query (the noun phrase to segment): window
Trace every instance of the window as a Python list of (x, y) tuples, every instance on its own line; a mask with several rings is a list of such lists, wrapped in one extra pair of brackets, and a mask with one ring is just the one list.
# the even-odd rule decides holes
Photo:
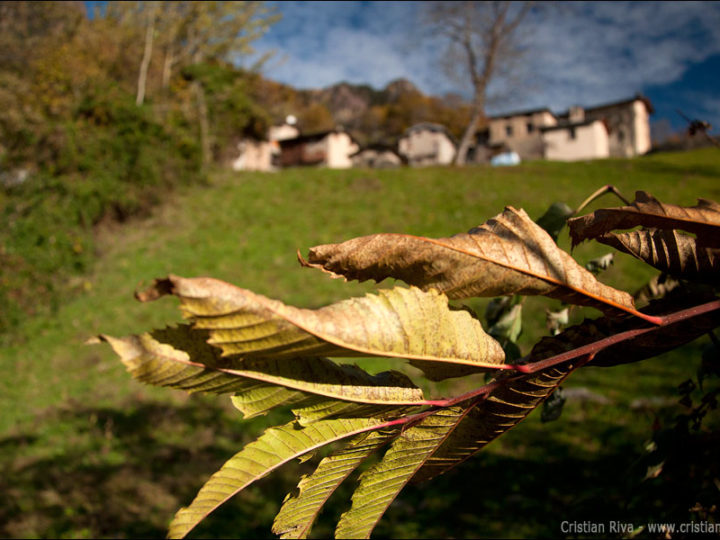
[(534, 129), (534, 124), (533, 126), (532, 122), (528, 122), (527, 125), (527, 132), (528, 134), (533, 133)]
[(577, 137), (576, 130), (577, 129), (573, 126), (569, 128), (569, 137), (571, 140), (575, 140)]
[(506, 134), (508, 137), (512, 137), (513, 133), (513, 126), (511, 125), (507, 125), (506, 128)]

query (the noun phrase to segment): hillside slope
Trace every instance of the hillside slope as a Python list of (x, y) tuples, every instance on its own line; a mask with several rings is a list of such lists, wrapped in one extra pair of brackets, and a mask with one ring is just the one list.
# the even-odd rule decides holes
[[(298, 265), (294, 254), (311, 246), (377, 232), (400, 232), (441, 237), (475, 227), (512, 204), (536, 219), (556, 199), (573, 206), (603, 184), (613, 183), (629, 198), (635, 189), (648, 190), (661, 200), (687, 205), (700, 196), (720, 200), (720, 162), (716, 148), (684, 154), (660, 154), (637, 159), (568, 164), (540, 162), (496, 170), (487, 167), (372, 170), (289, 169), (276, 174), (215, 172), (209, 187), (188, 187), (171, 196), (151, 217), (100, 230), (97, 244), (102, 247), (93, 272), (82, 277), (83, 294), (59, 308), (56, 316), (31, 319), (19, 329), (20, 344), (4, 349), (0, 362), (4, 375), (0, 384), (0, 472), (0, 490), (7, 495), (0, 504), (0, 535), (4, 537), (110, 537), (161, 536), (175, 510), (189, 501), (206, 477), (272, 418), (243, 423), (224, 397), (186, 397), (183, 393), (142, 386), (131, 379), (107, 347), (83, 345), (87, 338), (100, 332), (122, 335), (178, 322), (181, 317), (172, 298), (142, 305), (131, 297), (139, 284), (172, 273), (184, 276), (209, 275), (301, 307), (316, 307), (373, 289), (373, 284), (344, 283)], [(576, 497), (546, 496), (549, 482), (559, 490), (579, 490), (595, 513), (625, 512), (622, 486), (614, 481), (636, 457), (650, 431), (652, 417), (639, 417), (629, 404), (638, 397), (672, 400), (675, 385), (696, 372), (700, 345), (692, 345), (678, 355), (608, 370), (582, 370), (568, 383), (607, 397), (609, 404), (568, 403), (563, 418), (548, 430), (535, 415), (460, 472), (499, 480), (470, 494), (453, 475), (403, 494), (380, 525), (378, 535), (385, 537), (448, 536), (552, 536), (557, 524), (547, 516), (577, 516)], [(289, 473), (264, 480), (198, 529), (201, 536), (268, 536), (271, 520), (300, 466), (292, 465)], [(642, 284), (649, 274), (629, 257), (617, 256), (615, 265), (600, 278), (608, 284), (632, 290)], [(531, 298), (527, 305), (524, 347), (544, 332), (544, 308), (557, 306), (555, 301)], [(609, 250), (584, 244), (572, 253), (582, 263)], [(521, 524), (500, 503), (510, 497), (526, 511)], [(332, 515), (318, 525), (317, 534), (328, 536)], [(618, 204), (607, 197), (589, 209)], [(329, 507), (340, 512), (344, 504), (340, 499)], [(457, 519), (436, 519), (452, 511)], [(411, 509), (425, 504), (422, 516)], [(472, 301), (469, 305), (480, 310), (484, 303)], [(569, 248), (565, 232), (560, 243)]]

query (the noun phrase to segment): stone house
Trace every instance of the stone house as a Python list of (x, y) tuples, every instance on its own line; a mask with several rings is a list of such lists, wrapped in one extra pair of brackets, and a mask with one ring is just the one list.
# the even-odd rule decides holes
[(398, 153), (412, 166), (441, 165), (452, 163), (457, 150), (455, 140), (443, 125), (425, 122), (408, 128), (398, 142)]
[(233, 170), (270, 171), (276, 169), (279, 165), (280, 147), (279, 142), (286, 139), (294, 138), (299, 136), (299, 131), (296, 126), (285, 123), (281, 125), (271, 126), (268, 132), (268, 140), (246, 139), (241, 140), (238, 144), (239, 155), (232, 163)]
[(375, 144), (366, 146), (350, 156), (354, 167), (379, 168), (389, 168), (398, 167), (404, 164), (403, 159), (394, 148), (386, 145)]
[(632, 98), (584, 109), (584, 119), (589, 120), (601, 120), (606, 123), (609, 135), (609, 153), (611, 157), (632, 157), (645, 154), (650, 151), (652, 147), (649, 116), (654, 113), (654, 109), (648, 98), (638, 94)]
[(646, 154), (651, 148), (649, 117), (654, 111), (648, 99), (638, 94), (632, 98), (616, 102), (585, 108), (577, 106), (572, 107), (566, 112), (556, 115), (546, 108), (511, 113), (489, 117), (488, 129), (482, 135), (484, 143), (488, 148), (504, 148), (517, 152), (522, 160), (535, 159), (566, 160), (595, 159), (611, 157), (631, 157)]
[(293, 138), (285, 139), (278, 142), (280, 149), (279, 166), (283, 167), (312, 165), (333, 168), (348, 168), (353, 165), (350, 156), (359, 150), (359, 145), (347, 132), (338, 129), (299, 136)]
[(268, 171), (272, 170), (272, 142), (252, 139), (243, 139), (238, 144), (237, 148), (239, 152), (239, 156), (232, 162), (232, 168), (236, 171)]
[(558, 123), (555, 116), (548, 108), (543, 108), (523, 111), (519, 111), (490, 117), (486, 137), (488, 148), (500, 148), (516, 152), (522, 160), (533, 159), (540, 159), (544, 157), (544, 146), (540, 128), (554, 126)]

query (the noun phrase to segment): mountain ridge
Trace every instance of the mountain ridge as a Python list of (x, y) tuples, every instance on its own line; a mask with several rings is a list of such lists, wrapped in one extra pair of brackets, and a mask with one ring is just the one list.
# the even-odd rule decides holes
[(306, 133), (340, 128), (347, 131), (363, 145), (374, 144), (394, 145), (406, 129), (419, 122), (432, 122), (445, 125), (452, 134), (459, 138), (464, 130), (469, 114), (469, 106), (457, 95), (438, 96), (426, 95), (408, 79), (400, 78), (389, 82), (383, 89), (377, 89), (367, 84), (355, 84), (344, 81), (323, 88), (301, 89), (264, 78), (255, 97), (269, 112), (274, 123), (281, 123), (289, 115), (296, 116), (300, 130)]

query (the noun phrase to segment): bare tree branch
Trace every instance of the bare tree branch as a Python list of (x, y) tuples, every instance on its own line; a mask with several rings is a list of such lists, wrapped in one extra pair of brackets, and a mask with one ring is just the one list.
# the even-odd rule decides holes
[[(519, 2), (499, 1), (497, 2), (434, 2), (428, 5), (427, 12), (428, 23), (434, 34), (447, 39), (450, 54), (453, 47), (459, 50), (463, 58), (462, 68), (469, 77), (472, 88), (472, 114), (459, 145), (454, 164), (462, 165), (466, 162), (467, 152), (473, 141), (479, 125), (485, 114), (488, 87), (498, 75), (497, 66), (506, 63), (518, 52), (513, 45), (518, 39), (517, 30), (527, 18), (533, 6), (533, 2)], [(455, 55), (447, 54), (446, 59)]]
[(692, 120), (689, 118), (678, 109), (675, 111), (688, 122), (688, 127), (687, 129), (688, 133), (691, 137), (698, 133), (702, 133), (707, 140), (716, 146), (720, 148), (720, 141), (719, 141), (707, 132), (713, 127), (708, 122), (697, 119)]

